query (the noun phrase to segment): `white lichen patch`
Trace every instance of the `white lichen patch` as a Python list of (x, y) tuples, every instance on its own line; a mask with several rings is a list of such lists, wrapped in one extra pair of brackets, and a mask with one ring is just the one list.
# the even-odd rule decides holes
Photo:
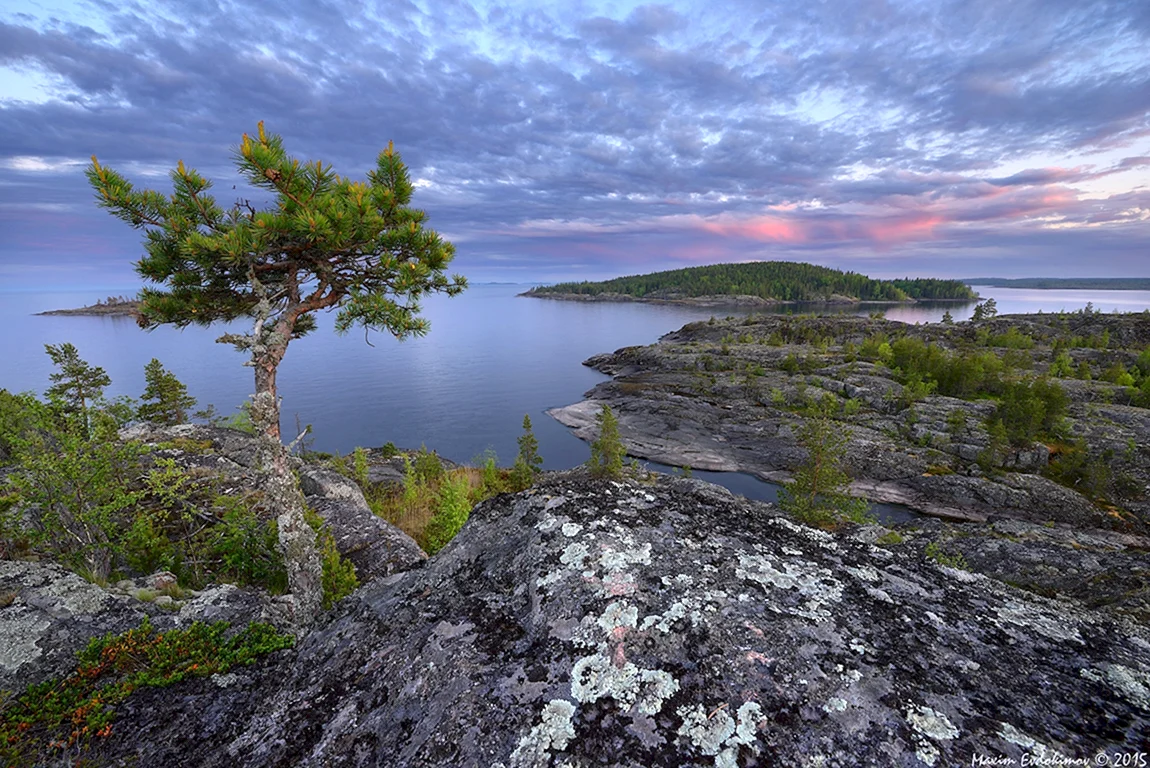
[(804, 600), (800, 606), (783, 608), (776, 604), (768, 605), (771, 609), (781, 613), (787, 612), (816, 621), (828, 621), (832, 616), (827, 606), (836, 604), (841, 600), (843, 585), (833, 577), (830, 571), (810, 563), (798, 562), (785, 562), (780, 564), (781, 570), (777, 569), (767, 558), (759, 555), (740, 554), (735, 576), (760, 584), (769, 591), (773, 588), (797, 592)]
[(880, 581), (881, 577), (878, 571), (874, 568), (870, 566), (855, 567), (851, 566), (845, 566), (846, 571), (858, 579), (862, 581), (873, 583)]
[(559, 524), (558, 518), (548, 515), (543, 517), (535, 526), (537, 530), (543, 533), (547, 533), (555, 529)]
[(906, 716), (907, 721), (914, 731), (935, 740), (951, 740), (959, 736), (959, 731), (949, 720), (946, 715), (926, 706), (914, 704), (909, 707)]
[(562, 525), (561, 530), (562, 534), (567, 537), (573, 537), (579, 534), (582, 530), (583, 526), (577, 523), (571, 522), (567, 522)]
[(1083, 642), (1077, 627), (1077, 621), (1066, 616), (1058, 616), (1047, 613), (1036, 607), (1011, 600), (1006, 606), (996, 608), (995, 611), (1000, 621), (1032, 631), (1054, 640), (1065, 641)]
[(1028, 735), (1020, 731), (1011, 724), (1003, 722), (1000, 725), (1000, 736), (1006, 741), (1021, 747), (1026, 750), (1030, 751), (1039, 750), (1045, 751), (1045, 747)]
[(833, 551), (837, 550), (838, 546), (831, 534), (821, 530), (792, 522), (786, 518), (776, 517), (770, 519), (770, 523), (817, 544), (821, 547)]
[(540, 589), (545, 589), (561, 580), (569, 572), (562, 570), (557, 570), (540, 577), (536, 580), (536, 587)]
[(574, 542), (566, 547), (560, 557), (560, 563), (567, 566), (572, 569), (580, 569), (585, 567), (587, 559), (592, 555), (587, 545), (581, 542)]
[(849, 705), (844, 699), (837, 697), (832, 697), (823, 705), (823, 711), (828, 714), (832, 714), (845, 711)]
[(736, 721), (722, 708), (716, 708), (709, 714), (703, 705), (696, 704), (682, 707), (676, 711), (683, 721), (677, 733), (706, 755), (717, 755), (723, 747), (724, 742), (736, 734)]
[(1115, 691), (1119, 693), (1131, 703), (1144, 710), (1150, 710), (1150, 677), (1147, 673), (1117, 664), (1111, 664), (1106, 668), (1105, 679)]
[(678, 586), (679, 587), (689, 587), (693, 585), (694, 581), (693, 577), (688, 574), (679, 574), (674, 577), (666, 576), (666, 575), (661, 578), (661, 583), (666, 587)]
[(747, 702), (739, 707), (735, 718), (731, 718), (725, 705), (717, 706), (709, 712), (700, 704), (680, 707), (677, 711), (683, 722), (677, 733), (704, 754), (715, 756), (714, 768), (736, 768), (740, 745), (750, 746), (755, 754), (759, 752), (755, 743), (759, 724), (763, 717), (761, 706), (755, 702)]
[(634, 606), (620, 601), (616, 601), (607, 606), (604, 612), (597, 621), (598, 626), (606, 633), (613, 633), (617, 628), (632, 629), (636, 627), (638, 619), (638, 609)]
[(563, 751), (575, 736), (573, 718), (575, 706), (566, 700), (555, 699), (545, 705), (541, 714), (541, 722), (535, 726), (521, 739), (510, 757), (510, 767), (515, 768), (525, 768), (549, 763), (550, 751)]
[(567, 499), (561, 496), (549, 498), (544, 505), (544, 511), (548, 512), (566, 503)]
[(639, 547), (628, 547), (620, 549), (604, 547), (597, 560), (598, 565), (606, 572), (610, 573), (624, 570), (630, 566), (639, 564), (646, 565), (651, 565), (651, 543), (646, 543)]
[(670, 674), (661, 670), (641, 669), (629, 661), (618, 667), (602, 653), (582, 658), (572, 669), (571, 693), (577, 702), (584, 704), (607, 698), (614, 699), (625, 711), (634, 706), (640, 713), (648, 715), (658, 714), (662, 709), (665, 701), (679, 690), (679, 684)]
[(41, 656), (43, 652), (37, 644), (52, 623), (48, 618), (21, 612), (17, 614), (16, 609), (10, 609), (0, 616), (0, 667), (9, 672), (16, 670)]

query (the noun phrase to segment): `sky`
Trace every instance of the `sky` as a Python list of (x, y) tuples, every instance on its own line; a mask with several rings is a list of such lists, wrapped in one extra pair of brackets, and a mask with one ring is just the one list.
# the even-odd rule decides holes
[(476, 281), (542, 282), (609, 277), (711, 263), (776, 259), (810, 262), (877, 276), (1150, 276), (1150, 3), (1077, 0), (806, 0), (802, 2), (560, 2), (189, 0), (174, 2), (6, 0), (0, 10), (0, 288), (133, 286), (143, 235), (96, 206), (82, 173), (92, 154), (140, 186), (170, 191), (168, 173), (180, 159), (213, 180), (221, 204), (242, 197), (231, 153), (261, 119), (300, 158), (324, 160), (342, 175), (362, 178), (391, 139), (417, 182), (414, 203), (458, 250), (453, 269)]

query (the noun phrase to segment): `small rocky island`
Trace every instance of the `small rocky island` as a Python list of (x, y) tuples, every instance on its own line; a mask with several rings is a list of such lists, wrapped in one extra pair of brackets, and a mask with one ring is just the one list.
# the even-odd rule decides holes
[(98, 300), (96, 304), (84, 307), (44, 311), (36, 314), (41, 316), (62, 315), (87, 316), (137, 316), (139, 304), (137, 299), (120, 296), (110, 296), (106, 299)]

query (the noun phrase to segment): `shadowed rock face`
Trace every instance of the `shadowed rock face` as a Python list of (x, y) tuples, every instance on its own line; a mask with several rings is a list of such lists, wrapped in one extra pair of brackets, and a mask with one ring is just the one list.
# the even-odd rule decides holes
[(297, 646), (228, 679), (143, 691), (125, 703), (100, 761), (106, 764), (237, 766), (532, 766), (536, 765), (755, 766), (803, 758), (812, 764), (867, 765), (968, 764), (973, 754), (1013, 757), (1044, 754), (1092, 757), (1102, 747), (1134, 747), (1150, 740), (1150, 644), (1145, 631), (1065, 603), (1049, 601), (977, 576), (800, 526), (706, 483), (665, 477), (650, 485), (593, 481), (578, 471), (548, 476), (533, 491), (484, 502), (458, 537), (423, 568), (379, 579), (352, 595)]

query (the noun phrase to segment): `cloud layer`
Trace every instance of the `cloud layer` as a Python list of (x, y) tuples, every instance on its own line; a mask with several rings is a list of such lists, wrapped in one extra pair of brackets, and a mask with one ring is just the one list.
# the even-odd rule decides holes
[(461, 1), (380, 3), (183, 0), (161, 5), (94, 0), (46, 10), (21, 2), (0, 16), (0, 277), (10, 285), (57, 282), (62, 268), (80, 284), (124, 284), (139, 250), (139, 236), (95, 207), (81, 173), (91, 153), (143, 184), (166, 187), (166, 172), (180, 158), (215, 180), (221, 199), (231, 192), (230, 149), (261, 119), (299, 155), (331, 162), (339, 172), (360, 176), (391, 138), (420, 181), (416, 201), (458, 248), (457, 269), (476, 279), (526, 280), (605, 276), (716, 261), (779, 258), (807, 260), (882, 275), (1146, 275), (1150, 267), (1150, 5), (1144, 2), (835, 0), (801, 4), (726, 3), (621, 6), (616, 3), (499, 4)]

